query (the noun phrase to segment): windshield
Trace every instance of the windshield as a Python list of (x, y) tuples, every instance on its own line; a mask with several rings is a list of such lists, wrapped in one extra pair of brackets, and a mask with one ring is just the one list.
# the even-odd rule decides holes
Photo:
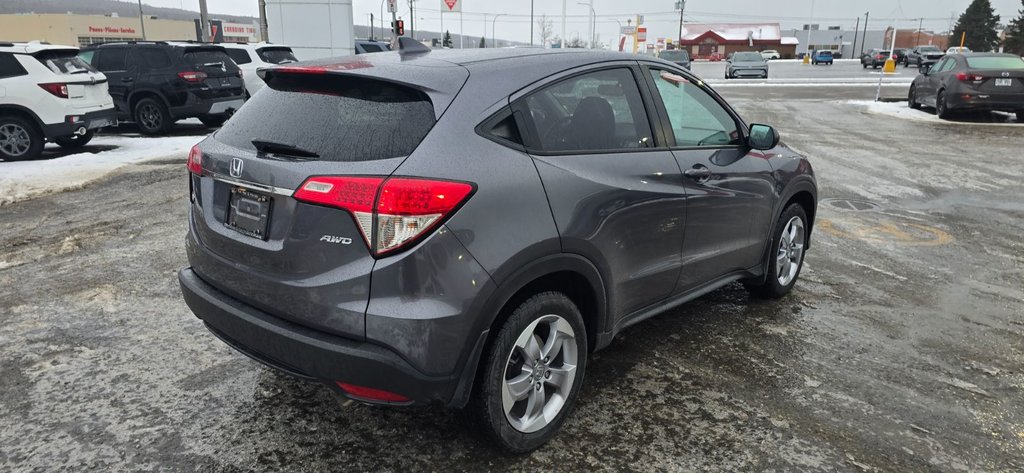
[(59, 74), (78, 74), (92, 73), (99, 72), (77, 55), (79, 51), (73, 50), (46, 50), (36, 54), (33, 56), (53, 72)]
[(250, 99), (216, 134), (216, 139), (234, 147), (256, 151), (255, 140), (283, 147), (294, 147), (319, 156), (319, 160), (348, 162), (376, 160), (407, 156), (416, 148), (435, 123), (434, 109), (428, 97), (416, 89), (384, 81), (331, 74), (276, 74), (269, 77), (268, 87)]
[(733, 61), (746, 62), (763, 62), (763, 58), (759, 53), (751, 52), (739, 52), (734, 54)]
[(686, 51), (673, 50), (671, 51), (664, 51), (659, 54), (659, 58), (664, 59), (670, 61), (685, 61), (689, 59), (688, 55)]
[(928, 47), (923, 47), (919, 48), (920, 53), (921, 52), (941, 52), (941, 51), (938, 47), (930, 46)]
[(1024, 59), (1017, 57), (1003, 57), (999, 56), (991, 57), (980, 57), (970, 56), (966, 58), (969, 69), (990, 69), (1013, 70), (1024, 70)]
[(290, 48), (262, 48), (257, 51), (258, 54), (263, 61), (269, 63), (277, 65), (295, 62), (299, 61), (298, 60)]

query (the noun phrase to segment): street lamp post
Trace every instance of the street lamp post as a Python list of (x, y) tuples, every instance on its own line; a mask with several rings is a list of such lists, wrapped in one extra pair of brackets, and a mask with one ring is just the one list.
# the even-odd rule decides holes
[(596, 16), (595, 11), (593, 7), (593, 0), (586, 3), (582, 2), (577, 2), (578, 5), (583, 5), (588, 7), (590, 11), (590, 18), (588, 26), (590, 39), (589, 41), (588, 48), (594, 48), (594, 20)]
[(497, 47), (496, 39), (495, 37), (496, 25), (496, 21), (499, 17), (507, 15), (505, 14), (497, 14), (492, 21), (492, 47)]

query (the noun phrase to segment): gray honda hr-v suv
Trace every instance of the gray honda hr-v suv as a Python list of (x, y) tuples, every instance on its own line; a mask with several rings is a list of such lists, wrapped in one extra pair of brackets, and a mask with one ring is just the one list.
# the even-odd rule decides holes
[(818, 195), (810, 163), (781, 144), (773, 127), (747, 124), (718, 94), (689, 72), (660, 59), (584, 50), (494, 49), (432, 52), (403, 41), (401, 51), (282, 66), (260, 71), (268, 85), (219, 130), (189, 152), (191, 204), (186, 248), (190, 265), (178, 274), (185, 301), (213, 334), (247, 356), (291, 375), (322, 382), (346, 397), (373, 404), (437, 404), (470, 409), (503, 448), (520, 452), (537, 448), (553, 436), (574, 407), (592, 353), (609, 345), (620, 330), (737, 280), (759, 296), (780, 297), (794, 287), (809, 243)]

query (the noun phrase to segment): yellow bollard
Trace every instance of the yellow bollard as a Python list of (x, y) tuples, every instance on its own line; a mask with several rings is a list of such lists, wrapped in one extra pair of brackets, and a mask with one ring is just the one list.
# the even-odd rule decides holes
[(887, 74), (891, 74), (895, 72), (896, 68), (896, 61), (891, 57), (886, 60), (883, 69), (883, 73)]
[(803, 60), (802, 63), (806, 65), (806, 64), (810, 64), (810, 53), (808, 53), (803, 56)]

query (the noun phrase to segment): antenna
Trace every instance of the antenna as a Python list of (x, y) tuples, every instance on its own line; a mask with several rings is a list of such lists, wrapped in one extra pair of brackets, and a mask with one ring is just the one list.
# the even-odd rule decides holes
[(399, 53), (403, 55), (420, 54), (429, 53), (431, 50), (420, 42), (408, 37), (403, 36), (398, 38)]

